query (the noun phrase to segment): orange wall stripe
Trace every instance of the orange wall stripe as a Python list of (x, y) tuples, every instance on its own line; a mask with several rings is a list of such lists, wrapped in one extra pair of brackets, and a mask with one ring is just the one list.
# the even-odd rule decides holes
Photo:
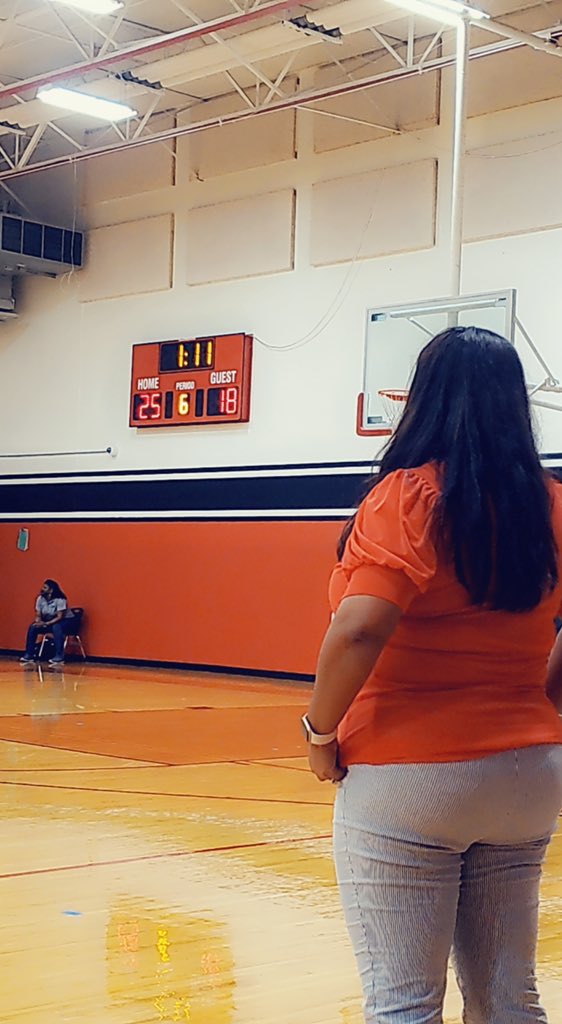
[[(3, 569), (4, 607), (0, 622), (0, 648), (23, 648), (26, 627), (33, 617), (34, 599), (45, 576), (58, 579), (73, 605), (85, 607), (88, 652), (93, 656), (218, 665), (245, 669), (312, 674), (321, 638), (328, 623), (327, 585), (341, 523), (320, 521), (240, 522), (117, 522), (83, 523), (66, 521), (49, 523), (0, 523), (0, 557)], [(30, 530), (30, 550), (24, 554), (16, 549), (18, 527), (26, 525)]]

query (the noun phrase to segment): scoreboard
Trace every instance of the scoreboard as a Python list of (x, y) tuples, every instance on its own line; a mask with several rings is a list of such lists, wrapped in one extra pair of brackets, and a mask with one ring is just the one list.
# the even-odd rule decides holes
[(250, 415), (251, 378), (253, 338), (245, 334), (231, 334), (185, 340), (139, 344), (133, 346), (129, 425), (136, 428), (186, 426), (248, 422)]

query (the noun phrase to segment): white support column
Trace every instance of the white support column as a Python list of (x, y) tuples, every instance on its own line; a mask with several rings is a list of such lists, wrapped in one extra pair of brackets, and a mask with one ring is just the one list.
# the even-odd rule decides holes
[(414, 66), (415, 48), (415, 17), (411, 16), (408, 21), (407, 52), (407, 67), (410, 68)]
[(463, 230), (465, 163), (466, 139), (467, 75), (469, 59), (469, 24), (465, 19), (459, 19), (456, 31), (455, 99), (452, 155), (452, 185), (450, 235), (450, 296), (460, 296), (461, 285)]

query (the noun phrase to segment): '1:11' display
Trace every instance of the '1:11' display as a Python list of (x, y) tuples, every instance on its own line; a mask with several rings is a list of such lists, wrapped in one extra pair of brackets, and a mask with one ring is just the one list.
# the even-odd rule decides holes
[(142, 422), (152, 421), (171, 420), (176, 416), (189, 416), (193, 409), (196, 418), (226, 416), (237, 416), (239, 409), (239, 387), (231, 386), (180, 392), (170, 391), (157, 391), (135, 395), (133, 407), (133, 419)]
[(159, 373), (175, 372), (183, 370), (195, 371), (213, 369), (215, 364), (215, 339), (199, 339), (194, 341), (171, 342), (163, 343), (160, 348)]

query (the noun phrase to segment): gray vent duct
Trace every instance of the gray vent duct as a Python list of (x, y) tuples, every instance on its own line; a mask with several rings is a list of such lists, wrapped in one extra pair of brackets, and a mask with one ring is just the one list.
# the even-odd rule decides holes
[(15, 300), (13, 292), (13, 281), (11, 277), (0, 276), (0, 323), (17, 318), (17, 314), (15, 308)]
[(74, 269), (79, 269), (83, 266), (84, 244), (84, 237), (81, 232), (40, 223), (9, 214), (3, 213), (0, 217), (0, 274), (13, 275), (27, 273), (53, 276), (65, 274)]

